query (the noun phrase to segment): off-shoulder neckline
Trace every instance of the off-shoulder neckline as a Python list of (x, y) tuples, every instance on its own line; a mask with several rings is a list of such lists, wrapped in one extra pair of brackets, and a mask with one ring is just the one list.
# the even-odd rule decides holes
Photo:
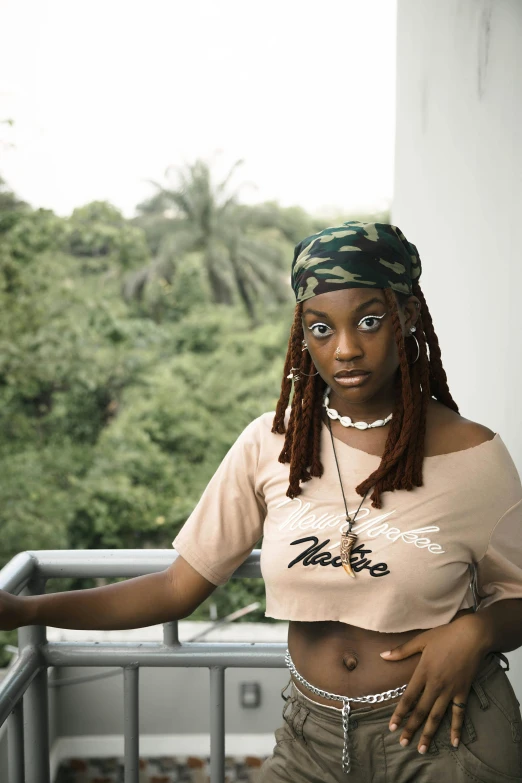
[[(466, 454), (494, 443), (498, 443), (501, 439), (499, 433), (495, 433), (493, 437), (477, 445), (454, 451), (435, 455), (425, 456), (423, 460), (437, 460), (442, 458), (453, 457), (462, 454)], [(335, 443), (340, 445), (340, 447), (357, 452), (366, 456), (380, 461), (382, 457), (355, 447), (351, 446), (338, 438), (334, 436)], [(322, 424), (324, 432), (325, 431), (329, 434), (328, 425), (323, 420)]]

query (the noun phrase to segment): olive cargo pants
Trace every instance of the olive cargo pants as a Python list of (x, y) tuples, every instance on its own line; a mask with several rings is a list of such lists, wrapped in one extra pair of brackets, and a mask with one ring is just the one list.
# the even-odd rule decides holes
[[(282, 692), (285, 703), (283, 711), (284, 725), (275, 732), (276, 744), (271, 757), (265, 761), (260, 770), (259, 783), (522, 783), (521, 713), (519, 703), (497, 653), (490, 653), (477, 674), (468, 697), (461, 739), (457, 750), (450, 745), (451, 704), (447, 710), (426, 754), (420, 754), (417, 749), (421, 727), (404, 749), (399, 743), (401, 728), (391, 733), (387, 727), (396, 704), (374, 708), (359, 708), (350, 715), (349, 744), (351, 767), (349, 774), (343, 773), (341, 765), (343, 738), (340, 710), (312, 702), (291, 681)], [(290, 688), (289, 696), (283, 695)]]

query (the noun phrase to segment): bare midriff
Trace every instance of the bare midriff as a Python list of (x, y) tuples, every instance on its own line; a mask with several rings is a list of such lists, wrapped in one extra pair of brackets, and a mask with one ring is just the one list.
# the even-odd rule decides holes
[[(420, 629), (397, 633), (381, 633), (337, 622), (300, 622), (292, 621), (289, 625), (288, 647), (295, 666), (300, 675), (317, 688), (339, 695), (353, 697), (381, 693), (408, 683), (420, 659), (420, 652), (400, 661), (388, 661), (380, 657), (380, 653), (399, 646), (427, 629)], [(343, 705), (339, 701), (324, 698), (311, 692), (303, 685), (296, 681), (297, 687), (308, 697), (320, 703), (339, 708)], [(351, 710), (375, 708), (400, 701), (398, 696), (379, 703), (350, 702)], [(453, 620), (464, 614), (472, 612), (472, 607), (458, 611)]]

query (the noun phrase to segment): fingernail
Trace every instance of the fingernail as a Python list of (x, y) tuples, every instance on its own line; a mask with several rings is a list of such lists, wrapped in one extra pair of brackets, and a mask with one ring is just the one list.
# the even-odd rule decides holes
[(400, 740), (400, 742), (401, 746), (405, 747), (409, 744), (409, 740), (406, 738), (404, 738)]
[(426, 745), (422, 745), (419, 749), (419, 753), (423, 754), (426, 753), (427, 749), (427, 747)]
[(386, 651), (379, 654), (382, 656), (387, 656), (391, 654), (391, 651)]
[(458, 747), (459, 743), (459, 738), (455, 738), (452, 743), (455, 748)]
[(398, 724), (394, 723), (389, 726), (390, 731), (394, 731), (398, 728)]

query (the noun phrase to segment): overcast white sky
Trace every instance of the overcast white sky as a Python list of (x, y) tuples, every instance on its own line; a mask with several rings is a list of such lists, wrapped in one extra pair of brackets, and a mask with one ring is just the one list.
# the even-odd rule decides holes
[(232, 183), (253, 182), (241, 191), (245, 202), (276, 199), (283, 205), (299, 204), (314, 213), (333, 207), (346, 210), (386, 206), (392, 195), (395, 106), (395, 62), (396, 0), (262, 0), (140, 0), (0, 0), (0, 119), (13, 118), (15, 126), (0, 125), (0, 172), (19, 196), (36, 206), (48, 207), (63, 215), (91, 200), (107, 199), (132, 217), (135, 205), (155, 191), (146, 181), (163, 180), (166, 167), (193, 161), (196, 157), (215, 158), (217, 180), (239, 158), (246, 160)]

